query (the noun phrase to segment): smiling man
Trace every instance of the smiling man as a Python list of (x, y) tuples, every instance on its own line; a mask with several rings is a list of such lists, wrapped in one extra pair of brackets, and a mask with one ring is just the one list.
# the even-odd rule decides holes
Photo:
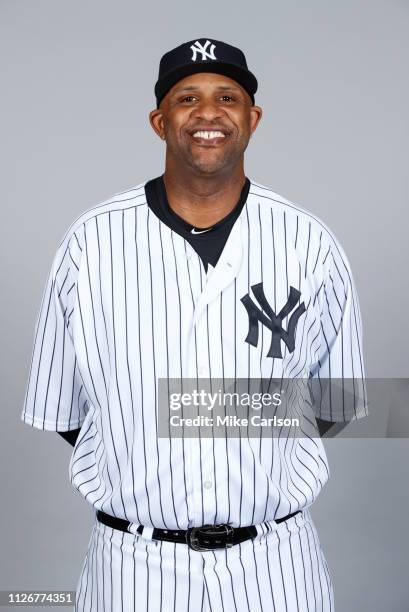
[[(347, 422), (366, 415), (366, 399), (357, 392), (364, 379), (360, 312), (349, 263), (335, 235), (316, 216), (245, 176), (244, 153), (263, 113), (254, 100), (258, 85), (241, 50), (220, 41), (200, 38), (183, 44), (162, 56), (155, 91), (157, 107), (148, 115), (154, 131), (166, 144), (165, 170), (161, 175), (118, 194), (86, 212), (69, 228), (55, 256), (40, 312), (22, 421), (40, 429), (57, 431), (75, 446), (70, 463), (71, 483), (95, 509), (95, 523), (77, 589), (77, 612), (209, 611), (216, 612), (328, 612), (334, 609), (331, 577), (309, 509), (329, 477), (327, 458), (316, 425)], [(217, 380), (223, 386), (229, 380), (303, 380), (320, 382), (340, 380), (341, 388), (349, 377), (355, 380), (352, 393), (343, 393), (342, 413), (337, 412), (334, 402), (313, 401), (313, 417), (302, 420), (302, 431), (291, 435), (281, 427), (276, 435), (238, 433), (230, 437), (157, 435), (165, 415), (159, 408), (158, 381)]]

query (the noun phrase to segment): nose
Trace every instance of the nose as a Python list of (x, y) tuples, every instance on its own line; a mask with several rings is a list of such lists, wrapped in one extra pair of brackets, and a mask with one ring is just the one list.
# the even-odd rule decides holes
[(224, 115), (224, 111), (217, 103), (217, 102), (211, 99), (202, 99), (196, 104), (192, 110), (192, 116), (198, 119), (202, 119), (206, 121), (212, 121), (216, 120)]

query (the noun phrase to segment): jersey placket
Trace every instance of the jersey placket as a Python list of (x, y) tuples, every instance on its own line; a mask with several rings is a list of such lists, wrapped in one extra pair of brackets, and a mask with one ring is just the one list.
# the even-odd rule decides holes
[[(220, 258), (214, 269), (210, 268), (206, 276), (201, 262), (190, 245), (186, 245), (186, 253), (189, 269), (189, 278), (183, 277), (197, 289), (193, 319), (189, 324), (187, 339), (185, 371), (188, 378), (197, 381), (199, 391), (202, 387), (207, 391), (214, 391), (212, 382), (213, 378), (220, 379), (222, 375), (220, 365), (212, 360), (211, 349), (212, 339), (208, 328), (209, 305), (219, 304), (221, 292), (233, 281), (239, 270), (241, 259), (241, 223), (239, 218), (231, 233)], [(188, 501), (188, 507), (194, 511), (189, 518), (194, 527), (214, 522), (217, 514), (217, 490), (220, 486), (216, 473), (218, 461), (216, 456), (219, 446), (206, 427), (206, 435), (200, 435), (200, 428), (190, 428), (185, 439), (190, 447), (190, 467), (186, 466), (186, 470), (190, 469), (190, 474), (186, 473), (187, 480), (190, 484), (193, 495)], [(200, 406), (195, 414), (213, 416), (205, 407)]]
[[(182, 366), (183, 381), (189, 380), (188, 386), (190, 387), (190, 379), (196, 381), (200, 371), (206, 373), (203, 367), (205, 363), (202, 353), (203, 343), (199, 340), (198, 332), (193, 323), (195, 309), (207, 280), (204, 266), (199, 256), (190, 244), (179, 234), (173, 233), (177, 272), (177, 280), (179, 284), (180, 296), (183, 302), (184, 312), (190, 313), (188, 318), (182, 318), (182, 353), (183, 357)], [(198, 526), (203, 524), (202, 500), (201, 489), (200, 452), (198, 448), (199, 440), (192, 437), (192, 427), (184, 427), (183, 435), (184, 458), (180, 456), (180, 465), (184, 471), (186, 486), (186, 501), (188, 517), (188, 523), (186, 527)], [(192, 417), (192, 409), (181, 409), (181, 417)], [(186, 383), (182, 382), (182, 392), (186, 391)]]

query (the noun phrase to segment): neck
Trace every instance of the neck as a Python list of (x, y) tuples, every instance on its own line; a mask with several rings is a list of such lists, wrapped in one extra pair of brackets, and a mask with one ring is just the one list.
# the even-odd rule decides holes
[(192, 174), (191, 170), (171, 168), (167, 162), (163, 177), (170, 208), (189, 223), (197, 227), (209, 227), (225, 217), (236, 205), (245, 182), (243, 164), (222, 174), (208, 176), (197, 174)]

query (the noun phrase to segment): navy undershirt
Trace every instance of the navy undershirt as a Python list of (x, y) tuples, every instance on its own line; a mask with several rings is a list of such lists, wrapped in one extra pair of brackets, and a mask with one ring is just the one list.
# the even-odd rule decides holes
[(220, 220), (203, 233), (192, 233), (192, 229), (201, 232), (204, 228), (197, 228), (189, 223), (172, 210), (169, 204), (163, 179), (163, 175), (149, 181), (145, 185), (145, 191), (148, 205), (154, 214), (169, 227), (189, 242), (201, 258), (206, 271), (209, 263), (215, 267), (225, 245), (231, 230), (241, 211), (247, 199), (250, 186), (250, 182), (247, 177), (237, 203), (227, 216)]

